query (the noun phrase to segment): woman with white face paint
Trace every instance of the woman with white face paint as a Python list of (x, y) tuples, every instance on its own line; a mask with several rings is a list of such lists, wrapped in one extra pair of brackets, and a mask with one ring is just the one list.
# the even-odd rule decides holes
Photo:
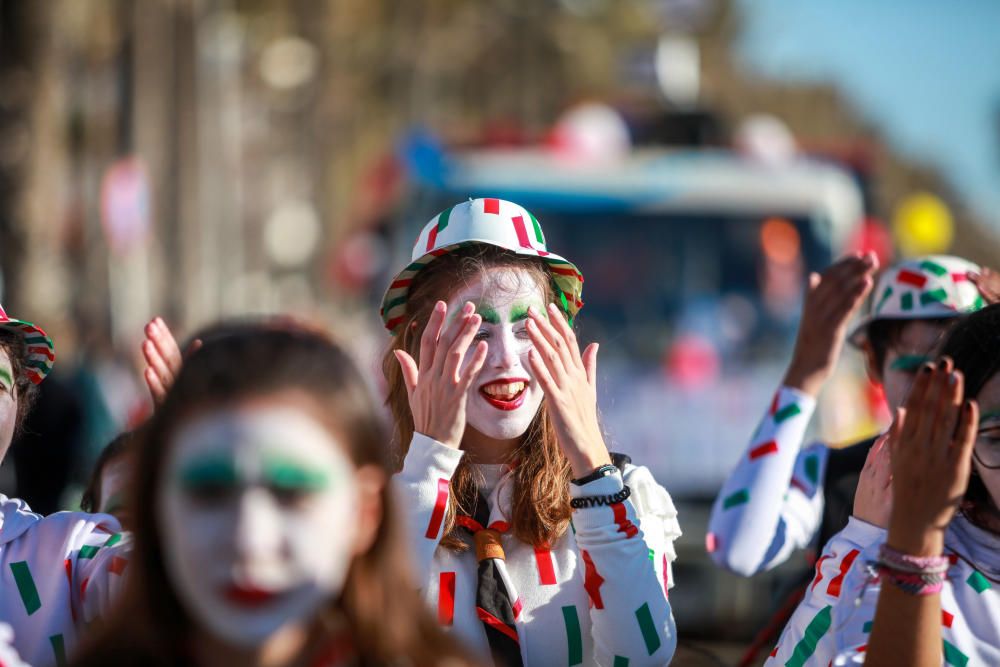
[(230, 324), (200, 335), (205, 344), (185, 361), (149, 425), (139, 448), (132, 502), (136, 544), (121, 608), (73, 664), (324, 666), (412, 664), (416, 665), (469, 664), (424, 610), (407, 573), (404, 548), (397, 536), (396, 516), (386, 490), (388, 454), (377, 411), (356, 368), (343, 350), (319, 333), (285, 324)]
[(596, 402), (596, 344), (580, 351), (571, 323), (581, 304), (582, 276), (573, 264), (548, 251), (539, 222), (522, 206), (497, 199), (476, 199), (454, 206), (432, 219), (420, 234), (410, 263), (393, 281), (383, 302), (382, 318), (394, 337), (383, 364), (403, 467), (394, 480), (406, 509), (413, 555), (426, 598), (443, 623), (483, 656), (505, 665), (661, 665), (669, 662), (677, 642), (667, 592), (672, 582), (673, 541), (680, 533), (672, 501), (646, 469), (609, 454), (598, 422)]
[(884, 506), (887, 511), (863, 521), (857, 514), (826, 546), (813, 583), (776, 646), (768, 665), (841, 665), (867, 663), (874, 665), (1000, 665), (1000, 432), (1000, 305), (993, 305), (960, 319), (939, 349), (941, 357), (920, 367), (912, 388), (885, 441), (873, 449), (857, 490), (864, 503)]

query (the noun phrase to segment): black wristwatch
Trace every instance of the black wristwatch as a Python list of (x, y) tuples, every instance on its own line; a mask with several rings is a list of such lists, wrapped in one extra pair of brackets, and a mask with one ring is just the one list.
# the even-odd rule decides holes
[(571, 483), (578, 486), (582, 486), (598, 479), (614, 474), (619, 469), (613, 464), (609, 463), (601, 466), (596, 469), (591, 473), (583, 477), (576, 479), (572, 479)]

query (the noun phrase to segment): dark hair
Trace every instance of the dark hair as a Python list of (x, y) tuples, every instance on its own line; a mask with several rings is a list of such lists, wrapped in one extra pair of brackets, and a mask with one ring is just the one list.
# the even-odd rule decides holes
[(110, 441), (100, 453), (93, 467), (90, 478), (81, 498), (80, 506), (83, 511), (94, 513), (99, 511), (104, 499), (100, 496), (104, 468), (107, 464), (122, 455), (131, 453), (134, 449), (138, 435), (137, 431), (128, 431), (120, 434)]
[(922, 318), (918, 319), (877, 319), (868, 324), (866, 336), (872, 348), (872, 352), (879, 374), (884, 373), (884, 367), (888, 351), (899, 344), (906, 326), (914, 322), (923, 322), (941, 327), (945, 330), (955, 322), (955, 318)]
[[(963, 372), (965, 398), (976, 398), (982, 389), (1000, 370), (1000, 304), (994, 304), (962, 318), (950, 332), (940, 351), (940, 355), (952, 357), (956, 369)], [(974, 472), (970, 478), (962, 509), (971, 521), (979, 525), (984, 524), (978, 517), (993, 504), (989, 493), (979, 476)]]
[[(78, 665), (132, 664), (167, 665), (189, 664), (185, 652), (194, 623), (176, 595), (163, 559), (156, 490), (175, 431), (191, 415), (248, 399), (298, 389), (316, 401), (315, 417), (337, 432), (355, 466), (374, 465), (389, 473), (389, 454), (378, 411), (358, 370), (344, 349), (317, 331), (273, 321), (226, 323), (200, 333), (203, 346), (186, 358), (162, 405), (153, 416), (139, 452), (131, 502), (135, 522), (134, 545), (123, 602), (74, 663)], [(380, 494), (384, 513), (371, 548), (354, 559), (342, 594), (318, 620), (321, 630), (330, 616), (339, 613), (345, 618), (362, 665), (409, 664), (417, 666), (435, 665), (450, 657), (458, 665), (468, 664), (457, 646), (443, 632), (427, 612), (411, 577), (400, 520), (387, 483)], [(246, 371), (267, 362), (267, 383)]]
[(14, 379), (14, 388), (17, 404), (14, 434), (20, 433), (24, 420), (37, 396), (38, 386), (29, 380), (25, 371), (28, 354), (27, 344), (19, 333), (0, 327), (0, 347), (8, 356), (11, 363)]

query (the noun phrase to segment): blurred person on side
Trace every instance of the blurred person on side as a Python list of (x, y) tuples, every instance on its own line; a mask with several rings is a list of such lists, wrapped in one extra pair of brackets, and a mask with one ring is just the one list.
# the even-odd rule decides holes
[[(127, 563), (128, 540), (114, 516), (79, 512), (58, 512), (45, 517), (35, 514), (24, 501), (0, 494), (0, 620), (13, 628), (13, 644), (24, 660), (37, 667), (65, 664), (66, 657), (78, 642), (85, 625), (107, 611), (120, 586)], [(37, 387), (50, 371), (55, 359), (53, 342), (42, 329), (28, 322), (10, 318), (0, 308), (0, 460), (6, 453), (11, 441), (29, 410)]]
[(343, 349), (319, 332), (276, 322), (222, 324), (199, 335), (206, 343), (178, 367), (146, 429), (138, 452), (131, 506), (135, 525), (135, 549), (122, 602), (71, 665), (302, 665), (319, 667), (349, 665), (471, 665), (426, 612), (411, 580), (399, 517), (388, 493), (389, 455), (378, 412), (359, 373)]
[(109, 514), (116, 517), (125, 529), (129, 529), (131, 525), (131, 513), (126, 501), (131, 495), (129, 488), (134, 465), (136, 443), (142, 440), (140, 429), (123, 433), (114, 438), (101, 452), (95, 464), (89, 480), (81, 498), (81, 509), (88, 512), (99, 512)]
[(897, 410), (891, 431), (873, 448), (861, 477), (853, 514), (847, 526), (828, 542), (820, 559), (815, 580), (785, 630), (768, 664), (837, 665), (869, 663), (875, 665), (1000, 665), (1000, 491), (1000, 305), (992, 305), (959, 320), (942, 345), (939, 360), (922, 364), (903, 408)]

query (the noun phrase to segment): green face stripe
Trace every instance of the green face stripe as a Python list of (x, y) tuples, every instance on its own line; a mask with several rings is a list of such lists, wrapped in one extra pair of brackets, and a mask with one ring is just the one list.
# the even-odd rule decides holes
[(945, 662), (956, 667), (964, 667), (968, 664), (969, 658), (956, 647), (946, 640), (943, 640), (943, 652)]
[(661, 647), (661, 640), (656, 628), (649, 608), (648, 603), (644, 603), (635, 613), (643, 638), (648, 654), (652, 655)]
[(0, 367), (0, 379), (4, 384), (5, 386), (9, 388), (13, 386), (13, 379), (10, 371), (5, 367)]
[(476, 304), (476, 311), (482, 318), (484, 322), (493, 325), (499, 325), (501, 322), (500, 318), (496, 310), (492, 306), (485, 304)]
[(975, 571), (967, 578), (966, 583), (971, 587), (979, 594), (993, 587), (991, 583), (984, 575), (977, 571)]
[(948, 297), (947, 293), (943, 288), (939, 288), (932, 291), (922, 293), (920, 297), (921, 305), (927, 305), (933, 303), (939, 303), (947, 301)]
[(821, 637), (829, 630), (832, 620), (832, 606), (826, 606), (812, 619), (806, 628), (803, 637), (796, 646), (790, 659), (785, 663), (785, 667), (803, 667), (815, 651)]
[(290, 490), (321, 491), (329, 485), (329, 476), (325, 471), (314, 468), (295, 461), (283, 459), (270, 459), (265, 462), (264, 469), (264, 480), (268, 485), (281, 489)]
[(749, 494), (747, 489), (742, 489), (725, 498), (723, 502), (723, 508), (726, 509), (745, 503), (749, 501)]
[(532, 306), (544, 319), (548, 320), (548, 311), (539, 303), (531, 303), (529, 304), (516, 304), (512, 305), (510, 319), (510, 323), (514, 324), (529, 318), (529, 310)]
[(933, 359), (924, 355), (901, 355), (894, 360), (890, 365), (890, 369), (907, 372), (915, 371), (923, 364)]
[(626, 657), (615, 655), (614, 660), (613, 667), (628, 667), (629, 663), (629, 659)]
[(805, 473), (808, 480), (814, 485), (818, 483), (819, 464), (817, 456), (808, 456), (804, 463)]
[(992, 410), (985, 413), (981, 414), (979, 421), (981, 425), (984, 422), (996, 419), (1000, 419), (1000, 410)]
[(49, 637), (50, 644), (52, 647), (55, 658), (56, 664), (59, 667), (64, 667), (67, 663), (64, 638), (62, 634), (58, 634)]
[(925, 260), (920, 265), (921, 268), (938, 276), (942, 276), (948, 273), (947, 269), (939, 264), (929, 260)]
[(529, 212), (529, 216), (531, 220), (537, 242), (545, 246), (545, 239), (540, 225), (534, 215)]
[(180, 482), (182, 486), (189, 489), (196, 488), (206, 485), (222, 485), (233, 486), (237, 484), (239, 479), (235, 464), (232, 460), (215, 455), (215, 456), (199, 458), (186, 465), (180, 472)]
[(582, 664), (583, 658), (582, 633), (576, 607), (572, 605), (561, 607), (566, 629), (568, 650), (568, 665), (573, 665)]
[(28, 565), (26, 561), (19, 561), (10, 564), (11, 572), (25, 608), (27, 615), (31, 615), (40, 609), (41, 605), (39, 595)]
[(901, 309), (905, 311), (912, 310), (913, 306), (913, 294), (908, 292), (901, 297)]
[(783, 421), (801, 413), (801, 409), (796, 403), (792, 403), (779, 410), (774, 416), (775, 423), (782, 423)]

